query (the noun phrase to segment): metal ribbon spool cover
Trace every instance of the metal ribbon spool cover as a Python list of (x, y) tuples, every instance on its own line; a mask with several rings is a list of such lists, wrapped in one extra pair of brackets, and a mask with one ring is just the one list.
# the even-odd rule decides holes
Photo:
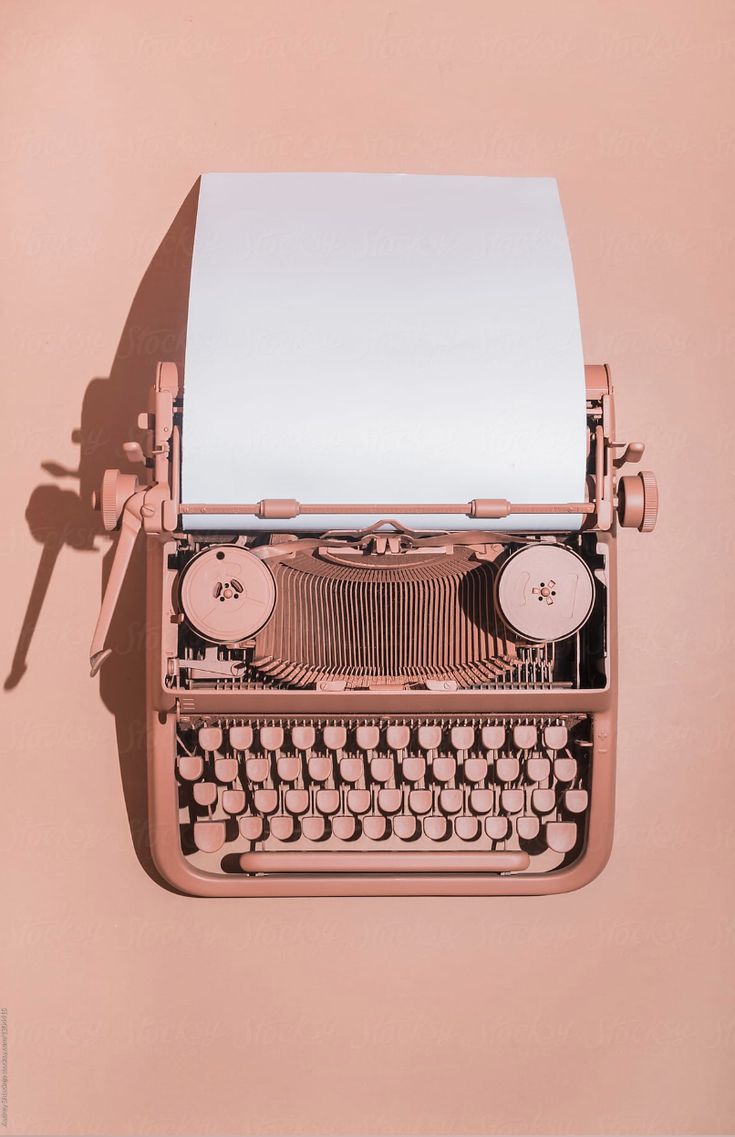
[(512, 555), (503, 566), (497, 581), (497, 603), (505, 623), (517, 634), (532, 642), (550, 642), (567, 638), (579, 630), (589, 617), (594, 602), (595, 588), (592, 573), (582, 558), (565, 546), (540, 542), (525, 547)]
[(211, 546), (195, 556), (183, 572), (180, 589), (181, 604), (186, 618), (194, 630), (204, 639), (214, 643), (237, 643), (255, 634), (267, 621), (272, 614), (276, 598), (276, 588), (272, 573), (265, 563), (243, 547), (234, 545)]

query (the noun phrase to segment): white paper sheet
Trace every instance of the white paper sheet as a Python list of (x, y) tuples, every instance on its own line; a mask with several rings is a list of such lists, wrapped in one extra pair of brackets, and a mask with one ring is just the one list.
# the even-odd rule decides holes
[[(467, 502), (474, 498), (505, 498), (516, 503), (584, 501), (586, 436), (584, 371), (572, 265), (556, 182), (547, 178), (350, 174), (210, 174), (202, 177), (192, 268), (186, 351), (181, 495), (184, 503), (255, 502), (263, 498), (294, 498), (302, 502)], [(305, 517), (274, 523), (253, 516), (186, 516), (187, 528), (298, 530), (365, 526), (377, 519), (366, 515)], [(516, 516), (496, 523), (468, 518), (403, 514), (400, 520), (416, 528), (578, 529), (580, 517)]]

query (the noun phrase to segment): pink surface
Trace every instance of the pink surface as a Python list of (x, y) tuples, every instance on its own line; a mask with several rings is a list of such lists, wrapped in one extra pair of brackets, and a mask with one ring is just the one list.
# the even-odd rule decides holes
[[(88, 3), (7, 3), (2, 8), (5, 124), (3, 372), (6, 398), (3, 616), (8, 686), (3, 702), (1, 1004), (8, 1007), (8, 1131), (16, 1134), (433, 1133), (731, 1133), (735, 1112), (730, 1070), (733, 1056), (733, 767), (727, 679), (732, 628), (732, 336), (733, 20), (730, 5), (430, 2), (206, 4), (132, 2), (104, 10)], [(168, 334), (178, 299), (149, 287), (147, 304), (130, 307), (149, 261), (198, 172), (209, 169), (391, 170), (558, 176), (573, 248), (587, 361), (612, 365), (621, 435), (644, 438), (662, 489), (664, 509), (653, 537), (619, 537), (621, 686), (617, 832), (612, 861), (598, 881), (578, 894), (535, 899), (395, 899), (196, 901), (168, 893), (149, 877), (142, 833), (142, 559), (138, 557), (115, 633), (118, 652), (98, 686), (88, 680), (87, 646), (98, 608), (104, 539), (94, 539), (85, 497), (120, 443), (157, 359), (178, 353)], [(77, 498), (81, 423), (83, 504)], [(175, 242), (163, 258), (185, 255)]]

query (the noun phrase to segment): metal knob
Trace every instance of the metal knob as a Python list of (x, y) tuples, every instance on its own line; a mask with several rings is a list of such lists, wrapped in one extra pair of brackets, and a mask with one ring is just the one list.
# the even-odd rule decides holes
[(92, 497), (92, 508), (101, 512), (104, 529), (109, 532), (115, 529), (121, 517), (126, 501), (142, 487), (134, 474), (124, 474), (116, 469), (109, 469), (104, 472), (100, 493), (93, 492)]
[(620, 524), (624, 527), (633, 527), (644, 533), (651, 532), (655, 527), (658, 514), (659, 496), (656, 478), (651, 471), (642, 471), (638, 474), (621, 477), (618, 483), (618, 515)]

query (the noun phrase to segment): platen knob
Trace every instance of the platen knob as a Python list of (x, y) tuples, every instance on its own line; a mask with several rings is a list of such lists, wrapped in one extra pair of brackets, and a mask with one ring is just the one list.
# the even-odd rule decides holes
[(136, 476), (132, 474), (124, 474), (115, 469), (109, 469), (104, 472), (101, 488), (101, 493), (92, 493), (92, 508), (101, 512), (104, 529), (109, 532), (115, 529), (122, 514), (126, 501), (141, 488)]
[(659, 502), (659, 496), (656, 478), (651, 471), (642, 471), (638, 474), (625, 476), (618, 481), (618, 515), (620, 523), (623, 527), (634, 527), (645, 533), (653, 531), (657, 521)]

